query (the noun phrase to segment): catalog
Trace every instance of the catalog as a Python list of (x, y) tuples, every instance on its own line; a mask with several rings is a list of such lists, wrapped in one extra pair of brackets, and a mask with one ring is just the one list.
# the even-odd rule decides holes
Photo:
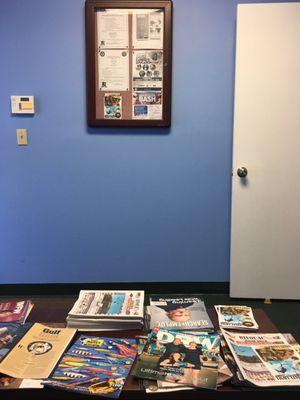
[(143, 318), (144, 291), (131, 291), (105, 290), (101, 291), (89, 290), (81, 290), (78, 299), (69, 313), (70, 316), (89, 318), (97, 317), (116, 318), (130, 318), (128, 317)]
[(0, 372), (15, 378), (42, 379), (48, 377), (62, 354), (72, 339), (76, 332), (76, 329), (66, 328), (55, 328), (43, 325), (44, 324), (35, 323), (27, 332), (14, 348), (7, 355), (0, 363)]
[(213, 325), (206, 311), (205, 304), (200, 298), (183, 296), (184, 297), (166, 297), (150, 298), (150, 307), (147, 307), (147, 311), (150, 315), (150, 327), (151, 329), (155, 327), (180, 330), (192, 330), (196, 329), (213, 330)]
[(261, 334), (257, 333), (253, 334), (241, 334), (221, 331), (231, 351), (239, 369), (244, 379), (255, 385), (264, 387), (275, 386), (289, 386), (300, 385), (300, 355), (296, 349), (295, 345), (290, 344), (285, 335), (281, 334)]
[(46, 383), (48, 386), (55, 387), (71, 391), (88, 394), (97, 395), (115, 398), (119, 397), (123, 386), (128, 375), (136, 355), (136, 343), (134, 339), (126, 339), (84, 336), (80, 337), (63, 356), (54, 372)]
[(254, 318), (253, 313), (251, 307), (244, 306), (220, 305), (216, 305), (215, 308), (217, 312), (219, 323), (220, 328), (228, 329), (249, 330), (258, 330), (258, 325)]
[(218, 334), (195, 334), (183, 333), (179, 331), (159, 329), (155, 329), (151, 333), (145, 346), (141, 354), (138, 356), (133, 368), (132, 375), (142, 378), (159, 380), (192, 386), (214, 389), (217, 387), (220, 339)]

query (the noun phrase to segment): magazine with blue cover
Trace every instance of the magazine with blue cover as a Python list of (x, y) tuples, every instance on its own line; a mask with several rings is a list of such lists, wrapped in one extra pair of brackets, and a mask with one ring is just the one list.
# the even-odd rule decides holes
[(79, 338), (63, 356), (49, 379), (46, 383), (49, 386), (92, 395), (99, 395), (114, 398), (118, 398), (124, 385), (131, 368), (136, 355), (136, 343), (135, 339), (113, 338), (86, 336), (80, 336)]

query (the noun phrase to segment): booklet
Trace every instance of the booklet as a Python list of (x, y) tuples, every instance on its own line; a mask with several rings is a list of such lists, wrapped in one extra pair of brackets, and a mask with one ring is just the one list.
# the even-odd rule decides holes
[(213, 325), (206, 311), (205, 304), (199, 297), (184, 295), (181, 297), (173, 297), (161, 296), (151, 297), (150, 302), (150, 306), (147, 307), (147, 312), (150, 316), (150, 328), (152, 329), (156, 327), (164, 329), (189, 330), (213, 330)]
[(183, 333), (175, 330), (155, 329), (151, 333), (145, 346), (142, 352), (138, 357), (133, 367), (132, 374), (137, 377), (145, 379), (160, 380), (191, 386), (216, 389), (218, 376), (219, 352), (220, 338), (218, 334), (201, 333), (203, 334)]
[(31, 323), (27, 323), (22, 325), (15, 323), (0, 323), (0, 362), (6, 355), (15, 345), (28, 330), (32, 325)]
[(258, 325), (254, 318), (253, 313), (251, 307), (244, 306), (240, 306), (217, 305), (215, 308), (217, 312), (219, 323), (220, 328), (228, 329), (247, 330), (258, 330)]
[[(277, 333), (268, 334), (250, 333), (244, 334), (221, 331), (231, 351), (238, 368), (237, 373), (237, 377), (258, 386), (264, 387), (277, 386), (295, 386), (300, 385), (300, 355), (297, 350), (297, 345), (291, 340), (290, 335)], [(240, 378), (239, 374), (243, 375)]]
[(46, 385), (71, 391), (93, 395), (98, 395), (115, 398), (119, 397), (123, 386), (136, 356), (136, 344), (135, 339), (126, 339), (98, 337), (85, 336), (81, 336), (63, 356), (50, 378), (46, 383)]
[(21, 339), (18, 343), (7, 355), (0, 363), (0, 372), (15, 378), (42, 379), (48, 377), (59, 359), (61, 355), (69, 344), (76, 332), (76, 329), (66, 328), (56, 328), (43, 325), (44, 324), (35, 323)]

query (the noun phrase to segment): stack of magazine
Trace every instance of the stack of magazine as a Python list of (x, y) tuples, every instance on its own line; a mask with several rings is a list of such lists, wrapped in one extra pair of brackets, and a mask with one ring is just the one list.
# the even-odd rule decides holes
[(255, 320), (253, 314), (251, 307), (244, 306), (226, 305), (216, 305), (215, 309), (217, 313), (220, 328), (226, 329), (247, 330), (257, 330), (259, 326)]
[(144, 317), (144, 291), (129, 291), (107, 290), (100, 291), (88, 290), (81, 290), (78, 299), (69, 313), (67, 319), (67, 326), (78, 329), (80, 331), (125, 330), (134, 329), (142, 329)]
[(300, 385), (300, 349), (299, 345), (291, 334), (271, 333), (249, 333), (245, 334), (222, 331), (224, 341), (222, 341), (222, 352), (228, 366), (233, 374), (233, 384), (241, 386), (257, 386), (262, 387), (285, 386), (295, 386)]
[(182, 330), (186, 331), (190, 330), (213, 331), (214, 327), (207, 313), (204, 302), (201, 298), (192, 295), (170, 296), (162, 296), (159, 295), (150, 297), (150, 304), (146, 309), (147, 320), (149, 329), (156, 327), (165, 329)]

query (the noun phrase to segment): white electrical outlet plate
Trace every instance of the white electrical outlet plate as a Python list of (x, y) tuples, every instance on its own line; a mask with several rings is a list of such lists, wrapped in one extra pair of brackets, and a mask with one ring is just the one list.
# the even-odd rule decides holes
[(19, 129), (17, 129), (17, 144), (20, 145), (26, 145), (28, 144), (27, 135), (27, 129), (23, 128)]

